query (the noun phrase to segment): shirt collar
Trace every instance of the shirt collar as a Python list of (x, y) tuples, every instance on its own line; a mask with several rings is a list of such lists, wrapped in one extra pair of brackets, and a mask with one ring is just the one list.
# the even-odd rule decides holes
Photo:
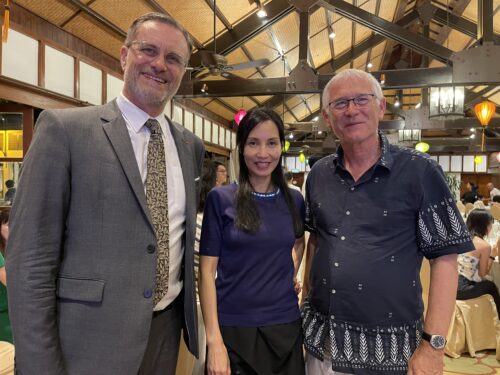
[[(124, 96), (122, 91), (117, 98), (117, 104), (123, 116), (135, 133), (139, 133), (147, 120), (152, 117), (137, 106)], [(165, 133), (167, 125), (165, 115), (161, 114), (154, 118), (159, 122), (162, 129), (163, 133)]]
[[(386, 136), (378, 129), (379, 140), (380, 139), (381, 154), (376, 164), (381, 166), (389, 170), (392, 168), (394, 161), (393, 157), (390, 151), (390, 144)], [(343, 163), (343, 149), (341, 144), (337, 148), (336, 152), (332, 155), (334, 168), (338, 166), (344, 168)]]

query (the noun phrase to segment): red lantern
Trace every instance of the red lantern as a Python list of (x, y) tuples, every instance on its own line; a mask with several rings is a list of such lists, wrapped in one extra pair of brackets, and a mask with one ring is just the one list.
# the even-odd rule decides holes
[(247, 113), (245, 109), (240, 109), (234, 116), (234, 121), (235, 121), (238, 126), (243, 118)]

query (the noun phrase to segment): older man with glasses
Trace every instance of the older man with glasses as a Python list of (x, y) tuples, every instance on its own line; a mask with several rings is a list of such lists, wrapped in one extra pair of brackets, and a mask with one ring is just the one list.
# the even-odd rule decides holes
[[(309, 174), (306, 185), (306, 226), (311, 233), (307, 253), (306, 276), (309, 280), (306, 300), (302, 308), (308, 374), (381, 374), (440, 374), (443, 370), (443, 354), (448, 326), (454, 307), (457, 282), (457, 253), (467, 252), (474, 247), (448, 187), (442, 169), (426, 154), (392, 145), (378, 128), (387, 106), (379, 84), (372, 75), (359, 70), (349, 69), (338, 73), (325, 87), (322, 100), (322, 113), (324, 120), (340, 140), (340, 145), (335, 153), (318, 161)], [(424, 256), (431, 261), (431, 284), (427, 314), (424, 321), (419, 271)]]
[(35, 135), (23, 165), (16, 201), (12, 210), (7, 262), (9, 273), (8, 291), (16, 351), (16, 367), (19, 374), (87, 374), (100, 375), (175, 374), (181, 331), (183, 326), (188, 347), (197, 356), (197, 325), (194, 274), (194, 245), (198, 188), (204, 151), (202, 141), (164, 115), (165, 106), (178, 89), (191, 53), (189, 34), (173, 19), (161, 13), (150, 13), (135, 19), (119, 55), (124, 73), (124, 87), (118, 98), (105, 105), (77, 109), (45, 111), (38, 118)]

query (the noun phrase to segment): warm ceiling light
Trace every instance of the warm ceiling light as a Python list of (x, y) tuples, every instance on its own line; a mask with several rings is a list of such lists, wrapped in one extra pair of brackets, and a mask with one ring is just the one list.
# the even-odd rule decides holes
[(367, 67), (369, 69), (371, 69), (373, 66), (374, 65), (370, 62), (368, 62)]
[(289, 138), (289, 139), (293, 139), (294, 138), (293, 133), (290, 133)]
[(495, 104), (490, 101), (486, 100), (480, 103), (479, 103), (474, 106), (474, 111), (476, 116), (480, 122), (482, 126), (487, 126), (489, 123), (495, 111)]
[(259, 18), (263, 18), (267, 17), (267, 14), (265, 10), (261, 8), (257, 13), (257, 15)]
[(322, 131), (318, 131), (318, 135), (321, 135), (322, 133)]
[(470, 137), (470, 139), (474, 139), (475, 138), (475, 134), (471, 134)]
[(420, 142), (415, 145), (415, 149), (421, 152), (426, 153), (429, 149), (430, 147), (428, 143), (424, 142)]
[(473, 133), (477, 132), (476, 131), (476, 129), (474, 128), (470, 128), (470, 132)]
[(386, 80), (385, 73), (382, 73), (380, 76), (380, 84), (383, 85), (385, 84), (385, 78)]
[(286, 153), (289, 149), (290, 147), (290, 141), (286, 140), (285, 141), (284, 150)]
[(481, 164), (483, 160), (482, 156), (481, 155), (477, 155), (476, 157), (475, 155), (474, 162), (476, 164)]
[(420, 102), (415, 105), (415, 109), (419, 109), (421, 106), (421, 102)]
[(319, 120), (319, 116), (315, 116), (312, 120), (312, 121), (317, 122)]
[(333, 31), (329, 34), (329, 37), (330, 39), (334, 39), (336, 35), (335, 31), (331, 30)]
[(205, 83), (204, 82), (200, 90), (202, 93), (206, 93), (208, 90), (208, 85)]
[(400, 102), (398, 97), (396, 95), (394, 105), (395, 107), (399, 107), (400, 106)]
[(490, 101), (486, 100), (479, 103), (474, 106), (474, 110), (475, 114), (482, 126), (482, 136), (481, 151), (484, 151), (484, 144), (485, 140), (484, 129), (489, 123), (495, 111), (495, 104)]

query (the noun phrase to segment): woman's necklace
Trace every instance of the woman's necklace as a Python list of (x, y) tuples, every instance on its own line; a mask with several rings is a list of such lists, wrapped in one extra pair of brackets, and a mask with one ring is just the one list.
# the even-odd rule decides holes
[(271, 192), (261, 193), (253, 191), (252, 192), (253, 195), (260, 198), (273, 198), (277, 196), (280, 192), (280, 191), (279, 187), (276, 191)]
[(269, 191), (272, 187), (272, 182), (270, 182), (266, 190), (267, 191), (263, 193), (259, 192), (256, 192), (254, 188), (253, 190), (253, 185), (252, 187), (253, 191), (252, 192), (253, 195), (260, 198), (273, 198), (277, 196), (280, 192), (280, 191), (279, 187), (277, 190), (269, 192)]

